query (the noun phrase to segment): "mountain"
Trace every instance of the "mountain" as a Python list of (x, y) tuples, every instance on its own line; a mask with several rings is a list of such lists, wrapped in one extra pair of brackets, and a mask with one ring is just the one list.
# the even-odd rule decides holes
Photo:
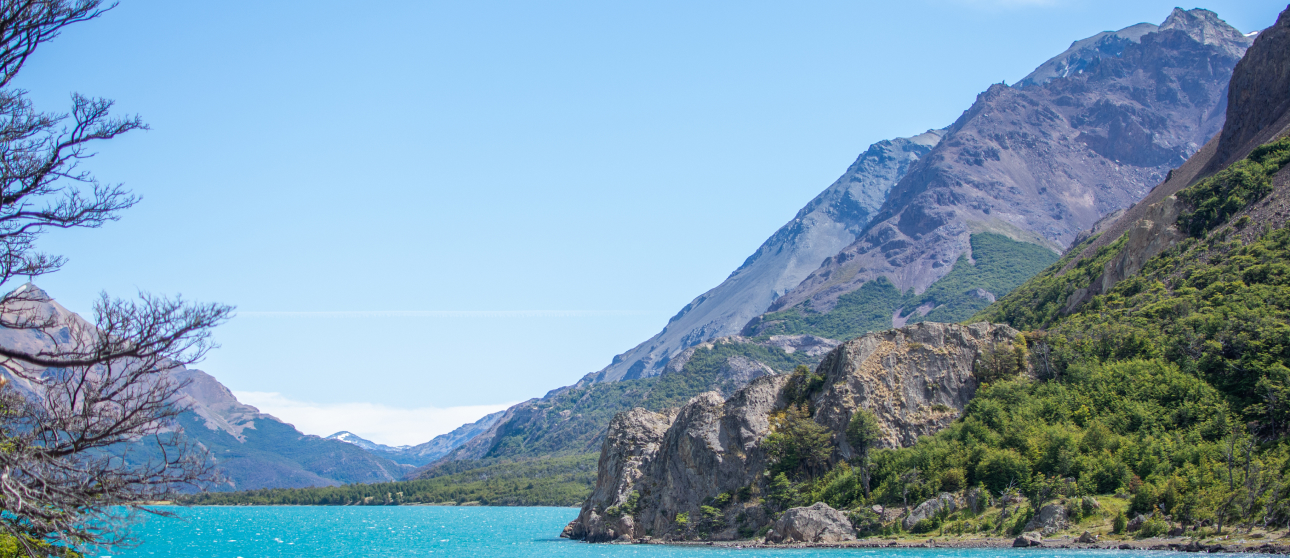
[(366, 439), (347, 431), (341, 431), (325, 437), (325, 439), (336, 440), (354, 445), (371, 452), (390, 453), (397, 453), (412, 447), (410, 446), (403, 446), (395, 447), (376, 443)]
[[(615, 416), (601, 451), (596, 487), (564, 535), (590, 541), (793, 538), (786, 516), (842, 510), (839, 537), (936, 533), (936, 538), (1018, 536), (1015, 546), (1036, 546), (1049, 537), (1088, 544), (1108, 535), (1178, 538), (1178, 543), (1154, 548), (1200, 550), (1199, 542), (1239, 527), (1267, 539), (1284, 536), (1290, 501), (1286, 444), (1290, 437), (1290, 227), (1290, 14), (1288, 7), (1273, 27), (1261, 33), (1232, 73), (1223, 131), (1153, 188), (1148, 198), (1100, 224), (1055, 263), (982, 311), (971, 325), (925, 323), (865, 335), (835, 348), (815, 370), (758, 379), (727, 399), (709, 391), (677, 410), (659, 414), (637, 409)], [(1125, 182), (1141, 178), (1136, 169), (1123, 169)]]
[[(894, 320), (916, 320), (947, 303), (959, 306), (943, 310), (935, 319), (948, 322), (965, 319), (989, 303), (969, 304), (962, 291), (988, 286), (967, 284), (932, 301), (917, 297), (972, 259), (972, 238), (983, 233), (995, 233), (1015, 241), (1061, 250), (1104, 216), (1133, 205), (1222, 128), (1228, 79), (1250, 40), (1206, 10), (1175, 10), (1153, 33), (1139, 25), (1101, 37), (1049, 61), (1018, 86), (992, 85), (948, 130), (942, 141), (890, 191), (888, 198), (859, 239), (828, 260), (769, 309), (787, 314), (762, 316), (753, 332), (789, 333), (766, 325), (784, 317), (804, 316), (805, 327), (790, 333), (816, 333), (810, 326), (833, 312), (891, 313)], [(881, 279), (891, 284), (891, 297), (857, 302), (843, 297)], [(983, 292), (981, 298), (992, 299), (1005, 293)], [(1016, 276), (1016, 285), (1029, 276)]]
[[(589, 377), (595, 381), (616, 381), (660, 374), (671, 358), (689, 346), (721, 336), (806, 333), (839, 338), (926, 319), (950, 320), (966, 318), (1056, 259), (1057, 254), (1100, 218), (1134, 203), (1221, 128), (1227, 78), (1251, 40), (1207, 10), (1174, 10), (1161, 25), (1140, 24), (1086, 38), (1040, 66), (1015, 86), (993, 85), (950, 128), (874, 144), (832, 185), (803, 208), (721, 284), (684, 307), (659, 334), (613, 359), (610, 365)], [(976, 269), (972, 238), (984, 234), (997, 234), (1017, 243), (1048, 248), (1047, 254), (985, 238), (1002, 260), (1028, 262), (1017, 269)], [(951, 283), (952, 291), (922, 295), (957, 268), (960, 272)], [(841, 304), (843, 317), (825, 318)]]
[(885, 200), (889, 189), (907, 173), (911, 166), (938, 144), (945, 132), (932, 130), (919, 135), (876, 142), (860, 155), (841, 177), (799, 211), (791, 221), (779, 229), (721, 284), (696, 298), (678, 312), (661, 332), (632, 349), (615, 357), (610, 365), (592, 376), (594, 382), (614, 381), (658, 375), (673, 356), (685, 349), (714, 338), (738, 334), (747, 321), (762, 313), (777, 299), (792, 289), (824, 260), (854, 241)]
[[(347, 443), (303, 434), (291, 425), (238, 401), (228, 389), (211, 376), (199, 370), (181, 367), (172, 372), (175, 380), (189, 383), (179, 394), (190, 408), (180, 416), (173, 427), (179, 429), (210, 452), (227, 483), (211, 489), (220, 490), (322, 486), (389, 481), (402, 478), (406, 467)], [(30, 330), (0, 329), (0, 345), (30, 351), (53, 348), (53, 339), (62, 339), (71, 334), (67, 324), (47, 335)], [(66, 309), (33, 284), (28, 283), (19, 287), (30, 298), (39, 301), (41, 315), (51, 316), (61, 324), (77, 323), (86, 330), (92, 326), (80, 316)], [(13, 388), (35, 395), (42, 388), (2, 367), (0, 373)]]
[(928, 320), (957, 321), (971, 316), (1056, 261), (1059, 253), (1084, 230), (1107, 215), (1132, 205), (1222, 127), (1228, 79), (1249, 39), (1205, 10), (1175, 10), (1161, 26), (1139, 25), (1085, 40), (1037, 69), (1025, 84), (991, 86), (953, 126), (909, 138), (875, 143), (833, 184), (809, 203), (722, 284), (685, 306), (659, 335), (619, 356), (606, 368), (547, 395), (512, 407), (488, 430), (442, 458), (446, 461), (595, 453), (613, 414), (639, 406), (658, 413), (718, 386), (724, 394), (769, 371), (784, 374), (799, 365), (813, 366), (838, 341), (876, 330)]
[(448, 433), (437, 436), (428, 442), (412, 446), (402, 446), (394, 447), (373, 442), (346, 431), (339, 432), (331, 435), (326, 438), (352, 444), (376, 455), (403, 465), (419, 467), (434, 461), (486, 431), (502, 417), (504, 412), (498, 412), (488, 415), (473, 423), (464, 425)]

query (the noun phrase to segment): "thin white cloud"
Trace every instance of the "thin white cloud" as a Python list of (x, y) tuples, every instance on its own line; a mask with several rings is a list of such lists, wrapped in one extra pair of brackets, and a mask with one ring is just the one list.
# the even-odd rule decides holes
[(947, 0), (955, 3), (984, 8), (1002, 8), (1023, 7), (1038, 6), (1036, 7), (1056, 6), (1065, 3), (1063, 0)]
[(317, 318), (389, 317), (422, 318), (573, 318), (596, 317), (637, 316), (658, 315), (658, 311), (592, 311), (570, 310), (524, 310), (520, 311), (240, 311), (237, 316), (254, 317)]
[(364, 402), (325, 404), (294, 400), (276, 392), (237, 391), (233, 394), (242, 402), (256, 407), (294, 426), (304, 433), (325, 436), (341, 431), (348, 431), (374, 442), (395, 446), (421, 444), (464, 424), (476, 421), (486, 415), (510, 407), (515, 403), (440, 408), (430, 407), (405, 409)]

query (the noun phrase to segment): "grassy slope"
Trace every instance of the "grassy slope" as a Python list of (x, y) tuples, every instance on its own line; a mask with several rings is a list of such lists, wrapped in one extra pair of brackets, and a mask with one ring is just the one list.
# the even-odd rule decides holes
[(802, 305), (761, 317), (761, 332), (766, 335), (807, 333), (835, 339), (850, 339), (865, 333), (891, 328), (893, 312), (903, 308), (906, 314), (927, 303), (935, 307), (925, 316), (912, 315), (907, 323), (924, 321), (957, 322), (968, 318), (986, 307), (991, 301), (976, 294), (978, 288), (1000, 297), (1010, 292), (1058, 259), (1049, 249), (1032, 244), (1017, 242), (999, 234), (983, 233), (970, 236), (974, 263), (961, 256), (949, 274), (937, 281), (921, 294), (902, 293), (884, 277), (864, 284), (860, 289), (841, 296), (833, 310), (826, 313), (815, 312)]

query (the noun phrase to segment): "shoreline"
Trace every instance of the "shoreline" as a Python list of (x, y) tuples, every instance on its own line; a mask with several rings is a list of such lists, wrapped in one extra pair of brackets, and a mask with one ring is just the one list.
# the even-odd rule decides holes
[[(1040, 546), (1028, 547), (1037, 550), (1053, 549), (1074, 550), (1122, 550), (1215, 553), (1238, 553), (1280, 555), (1290, 555), (1290, 541), (1282, 542), (1240, 539), (1203, 543), (1179, 537), (1175, 538), (1153, 538), (1138, 540), (1115, 540), (1084, 544), (1070, 538), (1045, 539)], [(933, 537), (923, 541), (872, 539), (827, 543), (798, 543), (776, 544), (753, 540), (745, 541), (664, 541), (642, 540), (630, 543), (599, 543), (604, 544), (654, 544), (674, 546), (714, 546), (743, 549), (835, 548), (840, 549), (898, 549), (931, 548), (972, 549), (978, 548), (1011, 549), (1025, 550), (1025, 547), (1014, 547), (1014, 538), (989, 537), (977, 539), (938, 539)]]

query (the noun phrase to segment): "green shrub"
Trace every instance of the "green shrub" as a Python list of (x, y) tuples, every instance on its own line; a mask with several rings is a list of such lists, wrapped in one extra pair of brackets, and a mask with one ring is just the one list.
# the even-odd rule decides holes
[(1138, 538), (1149, 538), (1159, 536), (1165, 534), (1168, 530), (1168, 526), (1166, 522), (1154, 515), (1153, 517), (1144, 522), (1135, 535)]
[(1124, 513), (1120, 511), (1113, 520), (1112, 529), (1113, 533), (1118, 535), (1123, 533), (1127, 526), (1127, 519)]

